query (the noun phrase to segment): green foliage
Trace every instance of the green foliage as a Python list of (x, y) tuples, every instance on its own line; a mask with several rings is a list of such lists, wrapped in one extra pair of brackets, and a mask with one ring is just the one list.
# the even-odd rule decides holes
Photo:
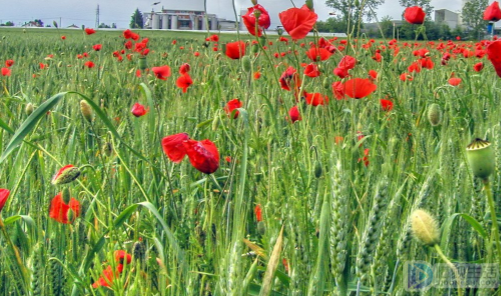
[(485, 10), (489, 3), (489, 0), (472, 0), (465, 3), (462, 9), (462, 21), (466, 24), (467, 28), (468, 36), (474, 40), (478, 40), (484, 37), (486, 33), (487, 26), (488, 22), (483, 19), (483, 14)]
[[(438, 263), (436, 256), (411, 237), (408, 220), (413, 209), (422, 208), (432, 213), (442, 228), (440, 244), (452, 262), (492, 262), (488, 250), (492, 217), (485, 214), (485, 191), (475, 184), (463, 152), (470, 138), (488, 136), (496, 152), (501, 146), (498, 100), (499, 79), (489, 65), (480, 72), (471, 70), (479, 58), (457, 55), (440, 67), (442, 54), (436, 41), (428, 56), (436, 67), (412, 73), (413, 81), (398, 79), (418, 58), (412, 52), (431, 43), (398, 41), (340, 39), (329, 41), (342, 52), (316, 63), (323, 75), (319, 78), (302, 77), (301, 63), (311, 63), (305, 53), (311, 47), (278, 41), (278, 36), (266, 36), (266, 46), (246, 55), (247, 65), (205, 45), (205, 33), (135, 31), (148, 40), (147, 68), (170, 65), (172, 74), (167, 80), (157, 79), (151, 70), (137, 73), (139, 54), (129, 49), (121, 62), (112, 53), (124, 49), (121, 32), (105, 30), (89, 36), (78, 30), (0, 29), (2, 57), (15, 60), (10, 76), (0, 76), (0, 186), (12, 192), (0, 215), (6, 231), (0, 234), (0, 264), (0, 290), (6, 295), (281, 295), (406, 295), (402, 266), (407, 259)], [(173, 164), (165, 155), (161, 145), (162, 137), (184, 132), (196, 140), (209, 139), (217, 145), (221, 159), (217, 172), (208, 176), (195, 170), (188, 159)], [(344, 54), (352, 55), (358, 63), (350, 72), (351, 77), (367, 77), (368, 70), (378, 71), (376, 92), (362, 99), (336, 100), (329, 85), (340, 80), (331, 74)], [(72, 211), (73, 224), (60, 224), (48, 216), (52, 198), (64, 189), (50, 184), (55, 172), (68, 163), (80, 168), (81, 176), (65, 188), (82, 206), (79, 218)], [(290, 65), (301, 71), (302, 89), (310, 93), (320, 92), (330, 99), (327, 105), (311, 106), (293, 92), (284, 91), (277, 81)], [(454, 38), (458, 31), (425, 22), (427, 38)], [(176, 85), (179, 66), (188, 62), (193, 83), (184, 94)], [(10, 237), (30, 275), (25, 284), (5, 237)], [(237, 119), (225, 114), (224, 104), (235, 97), (244, 102)], [(438, 104), (442, 113), (440, 124), (433, 127), (426, 118), (432, 104)], [(397, 27), (401, 38), (414, 40), (417, 26), (405, 24)], [(92, 287), (109, 269), (114, 276), (110, 287)], [(129, 111), (136, 101), (150, 109), (146, 115), (136, 118)], [(388, 40), (392, 35), (393, 25), (388, 17), (381, 19), (381, 27)], [(134, 257), (128, 264), (115, 260), (116, 250), (123, 250)], [(85, 100), (94, 115), (89, 122), (82, 115), (80, 101)], [(491, 178), (494, 197), (501, 193), (501, 179), (497, 174)], [(291, 124), (288, 110), (296, 105), (303, 119)], [(452, 72), (463, 80), (457, 88), (446, 83)], [(429, 289), (427, 295), (457, 294), (456, 290)], [(393, 111), (384, 111), (379, 103), (385, 97), (394, 103)], [(220, 45), (236, 39), (236, 34), (220, 35)], [(89, 51), (90, 45), (104, 44), (100, 52)], [(382, 56), (381, 63), (371, 59), (377, 49)], [(250, 44), (254, 37), (242, 33), (239, 37)], [(456, 46), (468, 48), (475, 43), (458, 42)], [(83, 60), (75, 57), (84, 51), (91, 55)], [(94, 68), (83, 67), (89, 59), (97, 64)], [(499, 154), (495, 160), (496, 172), (501, 171)], [(258, 222), (255, 207), (260, 204), (261, 216)], [(30, 114), (24, 112), (29, 104), (35, 107)], [(332, 24), (342, 23), (342, 18), (333, 18)], [(255, 71), (262, 73), (260, 79), (253, 79)], [(315, 36), (304, 43), (319, 39)]]
[(139, 9), (137, 8), (134, 12), (132, 16), (131, 15), (131, 20), (129, 26), (132, 29), (143, 28), (144, 26), (143, 21), (144, 23), (143, 16), (143, 15)]
[(318, 21), (316, 25), (316, 27), (319, 32), (338, 33), (343, 33), (347, 32), (348, 26), (347, 22), (342, 19), (342, 18), (338, 16), (339, 17), (330, 17), (325, 21)]

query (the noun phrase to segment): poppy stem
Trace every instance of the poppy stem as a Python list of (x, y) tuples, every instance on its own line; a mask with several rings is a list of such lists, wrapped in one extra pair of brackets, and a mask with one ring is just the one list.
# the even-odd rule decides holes
[[(495, 205), (491, 189), (490, 183), (488, 178), (483, 180), (484, 185), (484, 189), (486, 194), (489, 206), (491, 217), (492, 224), (491, 229), (491, 238), (488, 249), (491, 256), (494, 256), (494, 253), (492, 249), (493, 245), (493, 241), (495, 241), (497, 250), (498, 256), (499, 265), (501, 266), (501, 246), (498, 227)], [(494, 261), (494, 258), (491, 260)]]
[(12, 242), (8, 234), (4, 223), (1, 217), (0, 218), (0, 227), (3, 234), (9, 246), (12, 250), (15, 256), (18, 267), (24, 279), (24, 286), (26, 290), (29, 282), (29, 277), (28, 272), (26, 268), (23, 263), (19, 253), (19, 250), (17, 248)]

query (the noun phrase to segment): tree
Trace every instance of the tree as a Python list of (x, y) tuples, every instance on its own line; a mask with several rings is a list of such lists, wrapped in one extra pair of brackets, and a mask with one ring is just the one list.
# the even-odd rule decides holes
[(135, 28), (142, 28), (144, 27), (143, 20), (143, 14), (137, 8), (131, 17), (130, 28), (134, 29)]
[(15, 25), (12, 21), (8, 21), (3, 24), (0, 24), (0, 26), (14, 26)]
[[(370, 21), (374, 13), (378, 6), (382, 4), (385, 0), (326, 0), (326, 5), (340, 12), (340, 16), (342, 21), (350, 26), (348, 34), (354, 32), (354, 28), (358, 30), (362, 23), (364, 17)], [(356, 35), (359, 32), (355, 32)]]
[(431, 21), (431, 17), (433, 10), (434, 7), (430, 5), (430, 0), (399, 0), (400, 5), (406, 8), (414, 6), (418, 6), (422, 8), (426, 14), (426, 18)]
[(468, 32), (470, 37), (474, 39), (479, 39), (483, 38), (484, 33), (487, 27), (488, 22), (483, 19), (483, 14), (486, 7), (488, 6), (489, 2), (488, 0), (470, 0), (464, 4), (462, 11), (462, 21), (466, 24)]
[(317, 21), (317, 30), (320, 32), (339, 33), (343, 32), (343, 33), (347, 31), (347, 23), (343, 21), (340, 17), (331, 17), (324, 21)]

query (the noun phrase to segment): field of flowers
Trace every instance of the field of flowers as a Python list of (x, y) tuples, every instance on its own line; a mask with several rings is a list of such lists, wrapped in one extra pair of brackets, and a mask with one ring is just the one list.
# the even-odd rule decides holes
[[(499, 295), (496, 285), (466, 286), (454, 263), (501, 263), (501, 249), (498, 231), (501, 187), (501, 107), (501, 41), (464, 42), (457, 40), (415, 42), (398, 40), (341, 39), (306, 36), (315, 23), (317, 15), (306, 6), (285, 11), (280, 17), (289, 36), (265, 36), (267, 10), (257, 5), (250, 8), (245, 22), (249, 31), (234, 35), (132, 31), (0, 29), (0, 295), (407, 295), (422, 279), (409, 279), (408, 262), (419, 260), (430, 264), (444, 263), (456, 285), (431, 288), (425, 295)], [(483, 268), (479, 273), (481, 279), (499, 278), (499, 273)], [(405, 19), (418, 24), (422, 15), (415, 7)]]

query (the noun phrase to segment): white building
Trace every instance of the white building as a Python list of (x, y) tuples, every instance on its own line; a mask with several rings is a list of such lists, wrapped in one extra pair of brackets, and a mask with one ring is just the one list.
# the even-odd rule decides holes
[[(144, 23), (144, 28), (149, 29), (161, 29), (184, 30), (207, 30), (207, 23), (205, 19), (205, 13), (204, 0), (199, 0), (177, 1), (171, 0), (165, 1), (162, 2), (167, 2), (166, 6), (167, 8), (162, 7), (161, 12), (156, 12), (154, 11), (143, 13)], [(216, 15), (212, 14), (207, 14), (208, 28), (212, 30), (218, 30), (218, 23)]]
[(453, 29), (461, 25), (460, 16), (460, 14), (446, 9), (438, 9), (440, 10), (435, 10), (435, 22), (439, 24), (443, 23), (448, 24), (449, 28)]

